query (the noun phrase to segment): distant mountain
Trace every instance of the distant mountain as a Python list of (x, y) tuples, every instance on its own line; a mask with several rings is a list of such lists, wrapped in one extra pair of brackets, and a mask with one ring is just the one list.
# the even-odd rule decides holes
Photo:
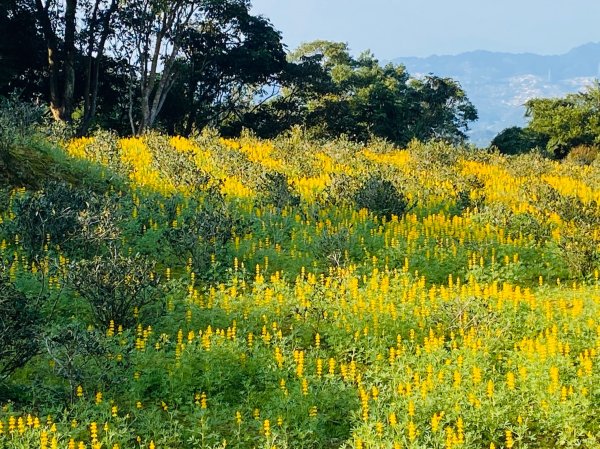
[(576, 48), (563, 55), (538, 55), (529, 53), (517, 54), (477, 50), (456, 55), (436, 55), (424, 58), (412, 57), (395, 58), (392, 62), (405, 65), (412, 77), (432, 73), (438, 76), (450, 77), (460, 82), (464, 90), (479, 112), (479, 120), (473, 124), (469, 136), (472, 142), (485, 147), (495, 135), (504, 128), (517, 125), (521, 126), (526, 124), (524, 102), (535, 97), (556, 97), (582, 90), (600, 76), (600, 43), (589, 43)]

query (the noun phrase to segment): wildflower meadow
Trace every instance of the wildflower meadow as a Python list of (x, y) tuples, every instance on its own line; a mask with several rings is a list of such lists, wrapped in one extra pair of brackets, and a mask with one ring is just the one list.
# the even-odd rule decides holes
[(68, 180), (42, 180), (40, 185), (6, 189), (0, 194), (0, 306), (11, 324), (2, 327), (0, 354), (0, 447), (8, 449), (365, 448), (600, 448), (600, 281), (600, 165), (551, 160), (534, 153), (512, 156), (431, 142), (399, 149), (381, 140), (365, 146), (342, 139), (318, 143), (296, 131), (272, 140), (261, 140), (247, 134), (233, 141), (208, 132), (187, 138), (152, 133), (123, 140), (107, 132), (63, 142), (52, 156), (79, 174)]

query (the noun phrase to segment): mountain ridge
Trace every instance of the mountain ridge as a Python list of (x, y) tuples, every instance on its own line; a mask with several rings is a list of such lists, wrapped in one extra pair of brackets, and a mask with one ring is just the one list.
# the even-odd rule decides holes
[(398, 64), (402, 64), (412, 76), (421, 76), (431, 73), (443, 77), (451, 77), (459, 82), (479, 112), (480, 119), (472, 125), (468, 134), (471, 141), (480, 146), (487, 146), (493, 137), (503, 129), (512, 126), (522, 126), (526, 124), (524, 103), (531, 98), (548, 97), (557, 97), (583, 90), (600, 76), (600, 42), (590, 42), (574, 48), (564, 54), (550, 55), (542, 55), (528, 52), (523, 53), (498, 52), (486, 50), (475, 50), (452, 55), (433, 55), (426, 57), (399, 57), (389, 61)]

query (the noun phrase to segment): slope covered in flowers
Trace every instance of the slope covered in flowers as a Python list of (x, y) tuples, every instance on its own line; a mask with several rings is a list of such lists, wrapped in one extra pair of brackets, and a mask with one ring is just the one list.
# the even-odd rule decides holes
[[(275, 448), (506, 448), (599, 447), (600, 369), (600, 293), (598, 280), (600, 167), (570, 165), (531, 155), (512, 158), (437, 144), (412, 144), (402, 151), (378, 142), (366, 148), (343, 141), (319, 145), (295, 136), (269, 141), (202, 136), (192, 139), (154, 135), (120, 140), (107, 134), (65, 144), (67, 154), (99, 164), (110, 184), (111, 173), (129, 180), (128, 187), (95, 194), (109, 202), (116, 229), (101, 245), (152, 260), (151, 287), (157, 289), (152, 303), (141, 303), (119, 322), (98, 320), (98, 311), (72, 274), (95, 257), (107, 257), (48, 234), (36, 258), (28, 248), (26, 234), (17, 225), (18, 204), (33, 193), (13, 189), (3, 213), (1, 254), (6, 262), (7, 279), (25, 292), (46, 291), (46, 344), (28, 364), (13, 373), (6, 384), (21, 400), (4, 402), (0, 417), (0, 446), (8, 448), (189, 448), (204, 447)], [(377, 206), (357, 208), (357, 197), (370, 178), (389, 180), (408, 202), (404, 215), (377, 215)], [(75, 338), (56, 339), (66, 328)], [(130, 283), (135, 271), (126, 272), (122, 282)]]

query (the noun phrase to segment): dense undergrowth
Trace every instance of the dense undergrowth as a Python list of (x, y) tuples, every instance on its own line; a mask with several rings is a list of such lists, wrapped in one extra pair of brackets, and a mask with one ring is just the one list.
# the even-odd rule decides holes
[(0, 314), (0, 446), (8, 448), (194, 448), (199, 447), (280, 448), (503, 448), (599, 447), (600, 440), (598, 352), (600, 348), (599, 234), (600, 166), (551, 161), (533, 154), (513, 157), (437, 144), (413, 143), (404, 151), (376, 141), (367, 148), (342, 140), (317, 145), (296, 133), (267, 142), (247, 136), (231, 141), (207, 134), (188, 139), (152, 134), (127, 140), (101, 133), (62, 144), (66, 155), (44, 143), (40, 149), (17, 145), (8, 152), (4, 190), (0, 196)]

